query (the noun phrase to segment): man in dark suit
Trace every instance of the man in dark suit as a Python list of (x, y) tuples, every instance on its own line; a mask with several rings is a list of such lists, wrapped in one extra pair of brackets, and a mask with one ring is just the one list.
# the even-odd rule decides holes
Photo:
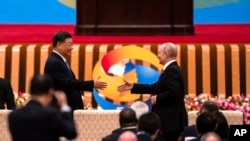
[(96, 88), (103, 89), (108, 85), (104, 82), (99, 81), (98, 79), (89, 81), (77, 80), (68, 63), (67, 62), (66, 58), (70, 57), (73, 47), (72, 35), (69, 33), (65, 31), (59, 31), (53, 38), (53, 51), (49, 57), (48, 58), (45, 65), (44, 72), (45, 74), (49, 74), (52, 78), (54, 82), (56, 91), (57, 90), (61, 90), (65, 92), (68, 100), (69, 105), (70, 105), (73, 110), (78, 109), (83, 109), (84, 107), (80, 91), (92, 91), (94, 87)]
[[(10, 114), (8, 118), (9, 128), (13, 141), (59, 141), (59, 137), (63, 136), (69, 139), (74, 139), (77, 135), (74, 121), (71, 112), (71, 108), (68, 106), (66, 97), (63, 91), (55, 91), (53, 88), (53, 82), (51, 78), (47, 75), (36, 75), (31, 79), (30, 94), (31, 100), (23, 107), (17, 110), (13, 110)], [(60, 109), (60, 111), (50, 106), (51, 101), (53, 96), (57, 99)]]
[(156, 83), (150, 85), (146, 84), (138, 84), (130, 82), (125, 80), (125, 83), (119, 86), (118, 87), (118, 91), (121, 92), (131, 90), (131, 93), (148, 93), (152, 94), (151, 101), (152, 105), (152, 111), (156, 113), (159, 117), (161, 122), (161, 132), (160, 130), (162, 140), (172, 141), (176, 141), (185, 127), (188, 125), (188, 119), (184, 101), (184, 79), (181, 70), (176, 61), (177, 51), (176, 46), (172, 43), (165, 43), (160, 46), (158, 53), (159, 62), (163, 65), (163, 70), (161, 75)]
[(140, 116), (138, 121), (137, 128), (137, 137), (138, 141), (152, 141), (156, 140), (157, 136), (161, 126), (159, 117), (158, 116), (158, 115), (152, 112), (147, 112), (149, 113), (145, 113)]
[(119, 120), (120, 128), (113, 130), (111, 134), (106, 136), (102, 138), (102, 141), (117, 141), (119, 136), (124, 132), (126, 131), (130, 131), (134, 133), (135, 135), (136, 131), (136, 127), (137, 121), (136, 112), (131, 108), (125, 108), (124, 110), (123, 108), (119, 114)]
[(201, 137), (207, 133), (210, 132), (215, 132), (216, 129), (218, 124), (217, 125), (217, 121), (213, 114), (205, 112), (203, 113), (202, 113), (197, 117), (196, 122), (195, 128), (196, 128), (198, 136), (194, 139), (189, 140), (192, 141), (201, 141)]
[(4, 109), (6, 108), (5, 105), (6, 103), (7, 109), (15, 109), (16, 107), (14, 97), (13, 90), (9, 80), (2, 78), (0, 78), (0, 109)]
[[(203, 103), (200, 108), (198, 112), (197, 111), (197, 115), (201, 115), (200, 114), (205, 112), (213, 114), (217, 112), (219, 112), (219, 107), (215, 102), (211, 101), (207, 101)], [(192, 125), (191, 125), (187, 127), (185, 127), (183, 133), (181, 135), (181, 141), (185, 141), (185, 138), (194, 138), (198, 136), (195, 126), (195, 124), (194, 124)]]

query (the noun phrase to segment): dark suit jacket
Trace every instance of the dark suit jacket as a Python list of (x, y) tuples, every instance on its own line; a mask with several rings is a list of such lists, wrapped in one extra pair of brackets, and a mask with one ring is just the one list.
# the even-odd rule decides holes
[(0, 109), (5, 109), (5, 106), (4, 106), (6, 103), (7, 109), (15, 109), (16, 107), (14, 97), (13, 91), (10, 83), (9, 80), (2, 78), (0, 78)]
[(117, 141), (119, 136), (125, 131), (131, 131), (135, 133), (136, 135), (136, 127), (131, 127), (133, 128), (125, 129), (120, 128), (113, 130), (111, 134), (106, 136), (102, 138), (102, 141)]
[(49, 74), (52, 78), (54, 82), (55, 88), (55, 89), (64, 91), (65, 92), (67, 97), (68, 103), (71, 107), (73, 110), (78, 109), (83, 109), (83, 104), (80, 91), (84, 90), (88, 91), (92, 91), (94, 86), (94, 82), (91, 80), (92, 81), (88, 81), (76, 80), (76, 78), (74, 74), (71, 70), (69, 70), (66, 64), (61, 57), (57, 54), (53, 52), (52, 53), (48, 58), (45, 65), (44, 72), (45, 74)]
[(141, 135), (137, 135), (137, 141), (152, 141), (150, 136), (139, 134)]
[(195, 125), (191, 125), (185, 128), (184, 129), (184, 130), (181, 136), (181, 141), (184, 141), (185, 139), (185, 137), (197, 137), (198, 135), (196, 132)]
[(156, 103), (152, 108), (152, 112), (155, 112), (159, 116), (161, 123), (161, 128), (163, 132), (179, 131), (183, 131), (184, 127), (188, 125), (187, 121), (188, 123), (187, 113), (185, 109), (184, 98), (184, 81), (181, 69), (178, 67), (177, 62), (173, 62), (164, 70), (156, 83), (150, 85), (146, 84), (134, 84), (133, 88), (130, 93), (149, 93), (153, 95), (157, 95), (156, 102)]
[(76, 137), (76, 132), (75, 125), (73, 119), (73, 118), (70, 112), (60, 112), (54, 108), (49, 107), (47, 108), (42, 106), (38, 101), (32, 100), (27, 103), (27, 105), (19, 109), (15, 110), (11, 112), (8, 118), (9, 122), (9, 126), (10, 132), (12, 136), (13, 141), (59, 141), (59, 136), (63, 136), (69, 139), (72, 139)]

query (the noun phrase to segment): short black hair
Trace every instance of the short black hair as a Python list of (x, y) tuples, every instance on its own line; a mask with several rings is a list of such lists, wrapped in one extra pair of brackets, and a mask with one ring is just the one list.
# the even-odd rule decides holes
[(72, 36), (69, 32), (65, 31), (60, 31), (56, 33), (53, 38), (53, 47), (55, 48), (58, 42), (63, 42), (66, 40), (64, 39), (71, 38), (72, 38)]
[(151, 135), (152, 135), (158, 130), (156, 129), (160, 129), (161, 125), (160, 120), (157, 114), (156, 114), (152, 112), (148, 112), (143, 114), (139, 117), (138, 124), (138, 131), (142, 131), (146, 132)]
[(121, 127), (135, 126), (137, 124), (137, 120), (136, 113), (132, 108), (124, 108), (124, 110), (123, 108), (119, 114), (119, 122)]
[(49, 90), (49, 89), (53, 88), (53, 81), (49, 75), (43, 74), (45, 75), (35, 74), (31, 80), (30, 90), (30, 94), (33, 95), (41, 95), (46, 94)]
[(217, 122), (213, 115), (213, 114), (205, 112), (203, 113), (202, 113), (197, 117), (196, 122), (196, 127), (199, 134), (202, 135), (208, 132), (214, 132), (216, 130)]
[(202, 112), (206, 112), (211, 113), (218, 112), (219, 111), (219, 107), (218, 104), (212, 101), (207, 101), (203, 103), (201, 107)]

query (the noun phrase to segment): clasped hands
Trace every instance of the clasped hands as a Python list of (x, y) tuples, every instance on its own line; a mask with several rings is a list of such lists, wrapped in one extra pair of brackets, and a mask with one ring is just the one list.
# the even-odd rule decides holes
[[(117, 87), (118, 92), (123, 92), (131, 90), (133, 87), (133, 82), (132, 82), (125, 80), (123, 81), (125, 82)], [(94, 86), (95, 88), (103, 90), (104, 89), (107, 87), (107, 83), (99, 80), (100, 78), (99, 76), (98, 78), (94, 80)], [(151, 99), (151, 104), (155, 104), (156, 102), (156, 96), (152, 96)]]
[[(122, 92), (130, 90), (133, 88), (133, 83), (125, 80), (124, 79), (124, 83), (121, 85), (117, 87), (118, 92)], [(94, 86), (95, 88), (103, 90), (104, 89), (107, 87), (107, 82), (104, 82), (100, 80), (100, 75), (98, 78), (94, 80)]]

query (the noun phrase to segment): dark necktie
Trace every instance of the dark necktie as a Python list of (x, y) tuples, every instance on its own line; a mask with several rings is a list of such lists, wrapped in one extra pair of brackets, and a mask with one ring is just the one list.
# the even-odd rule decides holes
[(70, 67), (67, 61), (65, 62), (68, 69), (70, 70)]

